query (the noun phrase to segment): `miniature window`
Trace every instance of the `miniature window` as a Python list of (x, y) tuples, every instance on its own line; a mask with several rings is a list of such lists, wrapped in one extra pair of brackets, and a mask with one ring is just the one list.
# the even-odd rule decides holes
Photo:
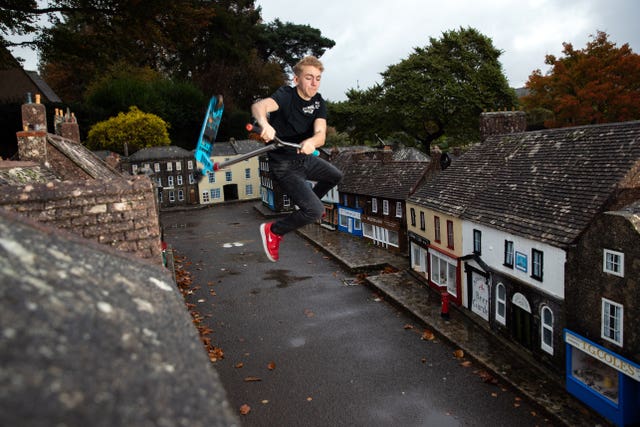
[(514, 245), (513, 241), (511, 241), (505, 240), (504, 251), (504, 264), (506, 267), (513, 268), (514, 264)]
[(166, 170), (169, 171), (173, 171), (173, 166), (172, 162), (167, 162), (166, 165)]
[(454, 259), (448, 257), (435, 252), (431, 252), (430, 269), (430, 278), (433, 283), (439, 286), (446, 287), (448, 292), (454, 296), (457, 296), (457, 266)]
[(624, 277), (624, 254), (613, 250), (604, 249), (603, 262), (603, 271), (606, 273), (612, 274), (620, 277)]
[(251, 177), (251, 169), (249, 168), (245, 168), (245, 177), (246, 179), (250, 179)]
[(544, 306), (541, 311), (541, 348), (549, 354), (553, 354), (553, 322), (554, 324), (553, 314), (552, 310), (548, 306)]
[(387, 200), (383, 200), (383, 214), (385, 215), (389, 215), (389, 201)]
[(214, 183), (216, 182), (215, 177), (215, 173), (211, 172), (207, 172), (208, 176), (208, 182), (210, 183)]
[(168, 187), (173, 187), (174, 185), (174, 177), (172, 176), (168, 176), (167, 179), (168, 183)]
[(226, 170), (225, 175), (226, 182), (231, 182), (232, 180), (232, 173), (231, 171), (227, 171)]
[(498, 283), (496, 289), (496, 307), (495, 318), (497, 322), (503, 325), (506, 325), (506, 288), (502, 283)]
[(219, 188), (215, 188), (217, 189), (212, 189), (210, 190), (211, 198), (214, 199), (220, 199), (221, 197), (221, 193)]
[(398, 218), (402, 218), (403, 216), (403, 211), (402, 202), (398, 202), (400, 201), (396, 202), (396, 209), (395, 216)]
[(178, 200), (180, 201), (184, 201), (184, 194), (183, 190), (179, 190), (178, 193)]
[(424, 212), (421, 211), (420, 214), (420, 228), (421, 230), (425, 230), (426, 228), (425, 220), (425, 216)]
[(191, 160), (190, 159), (187, 163), (188, 170), (193, 170), (193, 161)]
[(434, 218), (434, 240), (439, 243), (441, 242), (441, 241), (440, 218), (436, 215)]
[(414, 208), (410, 208), (411, 225), (414, 227), (416, 226), (416, 213)]
[(208, 203), (210, 200), (210, 196), (208, 191), (204, 191), (206, 192), (202, 192), (202, 199), (203, 203)]
[(602, 301), (602, 309), (601, 328), (602, 338), (620, 346), (623, 346), (623, 306), (610, 300), (603, 298)]
[(182, 185), (183, 183), (183, 179), (182, 175), (178, 175), (176, 178), (177, 182), (177, 185)]
[(181, 161), (177, 161), (176, 164), (176, 171), (181, 171), (182, 169), (181, 165), (182, 165)]
[(253, 195), (253, 185), (251, 184), (247, 184), (245, 190), (247, 196), (249, 196)]
[(531, 277), (537, 280), (542, 281), (543, 277), (543, 252), (532, 248), (532, 258), (531, 273)]
[(377, 213), (378, 209), (377, 200), (376, 198), (372, 198), (372, 213)]
[(451, 220), (447, 220), (447, 247), (450, 249), (454, 249), (454, 236), (453, 223)]
[(482, 234), (480, 230), (474, 229), (473, 232), (473, 253), (479, 255), (481, 255), (481, 240)]

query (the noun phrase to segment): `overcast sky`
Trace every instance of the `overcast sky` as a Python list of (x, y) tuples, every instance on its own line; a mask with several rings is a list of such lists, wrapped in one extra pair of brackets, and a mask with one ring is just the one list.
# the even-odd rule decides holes
[(429, 43), (429, 37), (440, 38), (443, 32), (472, 26), (493, 40), (494, 47), (504, 52), (500, 60), (511, 87), (522, 87), (534, 69), (547, 70), (544, 60), (546, 54), (562, 55), (563, 42), (570, 42), (575, 49), (583, 49), (593, 34), (600, 30), (609, 34), (609, 40), (620, 46), (628, 42), (635, 53), (640, 53), (640, 2), (636, 0), (371, 0), (328, 0), (308, 2), (285, 0), (255, 0), (261, 6), (263, 19), (268, 22), (278, 18), (282, 21), (309, 25), (320, 30), (322, 35), (335, 41), (336, 45), (322, 56), (325, 70), (320, 91), (326, 99), (333, 101), (346, 100), (345, 92), (351, 88), (366, 89), (381, 81), (380, 73), (409, 56), (415, 47), (426, 47)]
[[(415, 47), (426, 47), (429, 43), (429, 37), (440, 38), (443, 32), (472, 26), (493, 40), (494, 46), (503, 52), (500, 60), (511, 87), (522, 87), (534, 69), (548, 70), (544, 62), (546, 54), (562, 55), (562, 42), (572, 43), (575, 49), (582, 49), (598, 29), (609, 34), (609, 40), (620, 46), (628, 42), (635, 53), (640, 53), (640, 31), (637, 26), (640, 19), (640, 2), (636, 0), (390, 0), (325, 0), (308, 2), (287, 0), (256, 0), (256, 4), (261, 6), (264, 21), (269, 22), (277, 18), (284, 22), (311, 26), (321, 31), (322, 35), (335, 41), (336, 45), (321, 58), (325, 66), (321, 89), (322, 96), (332, 101), (346, 100), (345, 92), (351, 88), (366, 89), (381, 81), (380, 74), (390, 65), (396, 64), (409, 56)], [(20, 51), (14, 53), (26, 58), (25, 69), (37, 70), (37, 59), (33, 53)]]

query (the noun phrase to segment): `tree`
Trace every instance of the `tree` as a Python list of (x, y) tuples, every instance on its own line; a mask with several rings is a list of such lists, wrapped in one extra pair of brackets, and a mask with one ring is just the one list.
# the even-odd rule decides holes
[(351, 89), (346, 93), (347, 101), (328, 103), (328, 107), (331, 124), (341, 131), (348, 132), (351, 138), (356, 141), (374, 143), (377, 139), (376, 135), (381, 134), (387, 135), (391, 130), (393, 126), (384, 107), (384, 102), (383, 98), (384, 88), (380, 85), (375, 85), (369, 89), (361, 90)]
[(167, 124), (158, 116), (141, 111), (133, 105), (127, 113), (120, 113), (116, 116), (104, 121), (96, 123), (89, 132), (87, 140), (87, 147), (92, 150), (108, 150), (123, 154), (125, 143), (131, 153), (143, 148), (157, 146), (164, 146), (171, 145), (167, 129)]
[(423, 48), (415, 48), (413, 53), (406, 59), (383, 72), (384, 105), (396, 129), (405, 132), (419, 142), (428, 154), (432, 142), (445, 135), (449, 144), (465, 144), (479, 139), (479, 115), (485, 109), (495, 110), (515, 107), (517, 100), (514, 91), (509, 86), (499, 61), (502, 52), (493, 46), (491, 39), (472, 28), (444, 32), (440, 39), (430, 38), (430, 45)]
[(266, 62), (274, 61), (280, 65), (284, 71), (289, 72), (298, 60), (307, 55), (313, 55), (320, 58), (328, 49), (332, 48), (336, 44), (333, 40), (323, 37), (320, 31), (307, 25), (297, 25), (290, 22), (282, 22), (276, 18), (273, 22), (261, 25), (257, 40), (258, 51), (261, 58)]
[(608, 40), (608, 34), (599, 30), (583, 50), (575, 50), (571, 43), (563, 43), (563, 51), (564, 57), (558, 58), (552, 55), (547, 55), (544, 62), (552, 67), (544, 76), (539, 69), (533, 72), (526, 84), (530, 94), (521, 99), (527, 110), (542, 109), (550, 110), (554, 113), (553, 118), (545, 121), (546, 127), (559, 127), (624, 121), (640, 119), (640, 56), (633, 53), (629, 45), (625, 44), (619, 48)]

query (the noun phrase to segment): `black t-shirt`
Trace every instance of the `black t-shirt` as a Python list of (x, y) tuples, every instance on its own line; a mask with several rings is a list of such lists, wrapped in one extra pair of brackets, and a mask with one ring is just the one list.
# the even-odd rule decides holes
[[(276, 130), (276, 134), (281, 140), (294, 143), (299, 143), (313, 136), (314, 132), (314, 121), (318, 118), (326, 119), (327, 113), (325, 101), (319, 93), (307, 101), (303, 99), (299, 96), (295, 87), (283, 86), (278, 89), (271, 97), (278, 104), (279, 110), (270, 113), (269, 122)], [(305, 155), (303, 154), (297, 154), (295, 148), (278, 148), (268, 154), (275, 159), (289, 159)]]

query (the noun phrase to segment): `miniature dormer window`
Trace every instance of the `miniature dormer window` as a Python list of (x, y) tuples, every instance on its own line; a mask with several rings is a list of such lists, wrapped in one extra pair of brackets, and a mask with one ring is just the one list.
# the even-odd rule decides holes
[(624, 255), (623, 253), (607, 249), (604, 249), (603, 256), (603, 271), (606, 273), (612, 274), (620, 277), (624, 277)]

